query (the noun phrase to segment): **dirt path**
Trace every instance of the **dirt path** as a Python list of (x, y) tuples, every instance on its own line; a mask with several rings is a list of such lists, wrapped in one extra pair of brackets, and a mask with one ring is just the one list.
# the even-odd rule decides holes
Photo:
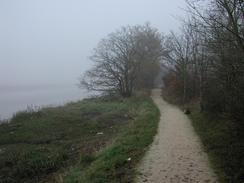
[(181, 111), (177, 108), (171, 105), (164, 101), (160, 95), (160, 89), (155, 89), (152, 93), (152, 98), (159, 108), (161, 113), (161, 118), (160, 120), (158, 133), (156, 136), (152, 145), (144, 158), (138, 168), (139, 174), (140, 174), (137, 179), (138, 183), (144, 182), (151, 183), (179, 183), (183, 182), (190, 183), (210, 183), (217, 182), (216, 176), (213, 172), (209, 165), (207, 156), (205, 152), (203, 152), (200, 141), (198, 137), (195, 133), (192, 126), (190, 121), (186, 115)]

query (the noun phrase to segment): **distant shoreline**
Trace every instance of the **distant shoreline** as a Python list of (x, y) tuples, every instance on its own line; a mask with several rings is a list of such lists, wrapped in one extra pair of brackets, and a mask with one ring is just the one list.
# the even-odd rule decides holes
[(89, 95), (86, 91), (81, 89), (74, 85), (58, 87), (37, 88), (35, 87), (31, 89), (29, 87), (24, 90), (23, 88), (13, 90), (13, 87), (8, 93), (7, 89), (0, 92), (0, 122), (8, 120), (12, 118), (17, 112), (25, 111), (29, 108), (40, 108), (51, 107), (62, 106), (70, 102), (78, 101), (83, 99), (89, 97)]
[(5, 123), (6, 123), (10, 122), (13, 117), (17, 114), (23, 112), (37, 112), (43, 109), (48, 108), (52, 108), (65, 106), (66, 104), (78, 102), (84, 99), (85, 99), (87, 98), (83, 98), (79, 100), (74, 101), (76, 100), (74, 100), (65, 102), (66, 103), (60, 104), (49, 104), (40, 106), (36, 105), (27, 105), (25, 109), (14, 112), (12, 115), (6, 118), (1, 118), (1, 115), (0, 118), (0, 124)]

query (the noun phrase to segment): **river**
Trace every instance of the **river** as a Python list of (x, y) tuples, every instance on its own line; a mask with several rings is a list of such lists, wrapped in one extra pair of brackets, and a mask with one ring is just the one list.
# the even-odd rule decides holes
[(35, 85), (23, 86), (0, 86), (0, 118), (1, 120), (9, 118), (15, 113), (19, 111), (27, 109), (28, 106), (42, 107), (47, 106), (53, 106), (62, 105), (68, 102), (80, 100), (88, 96), (86, 91), (80, 89), (74, 84), (69, 85), (41, 85), (33, 86)]

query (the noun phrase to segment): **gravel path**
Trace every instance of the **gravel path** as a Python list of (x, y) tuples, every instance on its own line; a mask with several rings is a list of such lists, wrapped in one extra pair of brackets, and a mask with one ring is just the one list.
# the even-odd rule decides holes
[(161, 114), (161, 117), (159, 125), (158, 133), (155, 138), (154, 141), (146, 155), (138, 167), (139, 174), (137, 178), (137, 183), (184, 183), (217, 183), (217, 178), (213, 171), (210, 167), (206, 153), (202, 149), (200, 140), (194, 131), (190, 121), (186, 115), (176, 107), (173, 106), (164, 101), (161, 96), (161, 92), (158, 88), (152, 91), (152, 98), (160, 110)]

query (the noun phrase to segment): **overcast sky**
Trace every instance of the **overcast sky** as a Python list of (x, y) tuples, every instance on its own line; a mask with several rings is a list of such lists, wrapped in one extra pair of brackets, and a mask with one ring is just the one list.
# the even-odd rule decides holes
[(91, 54), (92, 49), (97, 45), (98, 41), (109, 33), (114, 31), (124, 25), (129, 25), (142, 24), (149, 21), (152, 25), (156, 27), (161, 31), (166, 33), (172, 30), (177, 30), (180, 23), (173, 16), (183, 16), (184, 0), (0, 0), (0, 87), (7, 85), (56, 84), (70, 84), (76, 83), (80, 74), (90, 67), (91, 63), (88, 58)]

